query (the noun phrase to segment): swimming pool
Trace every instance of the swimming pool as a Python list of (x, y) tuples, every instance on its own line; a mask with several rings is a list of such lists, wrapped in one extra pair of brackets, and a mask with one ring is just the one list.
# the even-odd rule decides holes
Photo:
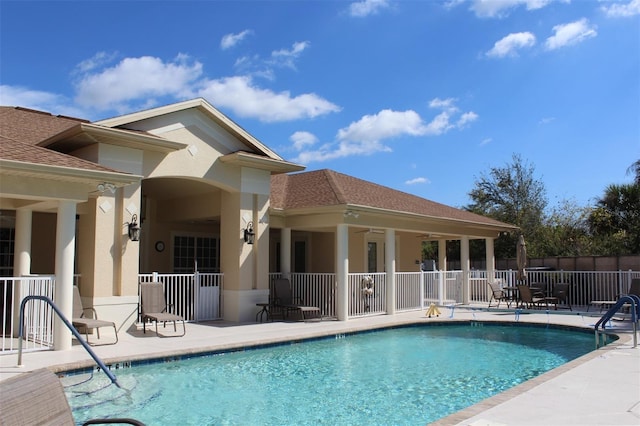
[(62, 379), (77, 422), (96, 417), (119, 416), (136, 418), (150, 425), (196, 425), (377, 424), (413, 425), (431, 422), (472, 405), (578, 357), (594, 349), (593, 334), (545, 327), (473, 323), (456, 325), (424, 325), (337, 336), (300, 343), (190, 358), (175, 362), (151, 363), (117, 370), (118, 381), (125, 390), (110, 385), (107, 378), (98, 373), (88, 381), (86, 375), (71, 375)]

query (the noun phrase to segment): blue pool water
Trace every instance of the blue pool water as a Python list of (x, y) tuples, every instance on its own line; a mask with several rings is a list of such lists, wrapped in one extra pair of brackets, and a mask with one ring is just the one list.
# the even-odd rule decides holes
[(191, 358), (178, 361), (140, 365), (115, 371), (118, 381), (125, 390), (109, 385), (109, 381), (102, 373), (72, 375), (62, 378), (76, 421), (80, 422), (97, 417), (132, 417), (151, 425), (359, 425), (368, 424), (423, 425), (458, 411), (594, 350), (593, 334), (553, 328), (480, 324), (464, 325), (416, 326), (341, 336), (307, 342)]

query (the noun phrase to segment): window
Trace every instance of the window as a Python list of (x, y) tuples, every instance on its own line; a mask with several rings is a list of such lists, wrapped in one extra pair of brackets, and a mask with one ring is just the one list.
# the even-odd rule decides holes
[(173, 259), (173, 273), (192, 273), (196, 271), (206, 273), (216, 273), (220, 271), (219, 244), (219, 238), (213, 237), (185, 236), (174, 236)]
[(14, 253), (15, 239), (15, 217), (8, 215), (6, 211), (2, 211), (0, 214), (0, 276), (12, 276), (13, 274)]
[(367, 273), (376, 273), (377, 271), (378, 258), (377, 253), (377, 243), (371, 241), (367, 243)]

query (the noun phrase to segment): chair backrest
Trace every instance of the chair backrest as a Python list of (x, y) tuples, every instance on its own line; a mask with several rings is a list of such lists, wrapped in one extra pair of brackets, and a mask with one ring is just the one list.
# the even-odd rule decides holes
[(531, 303), (533, 302), (533, 298), (531, 290), (528, 286), (524, 285), (517, 285), (520, 296), (520, 298), (523, 302), (527, 303)]
[(504, 295), (504, 293), (502, 289), (500, 287), (498, 283), (492, 282), (488, 282), (488, 284), (490, 287), (494, 297), (500, 297)]
[(140, 283), (141, 309), (141, 314), (150, 313), (159, 313), (164, 312), (167, 306), (164, 291), (164, 284), (157, 282), (153, 282), (149, 283)]
[(281, 304), (285, 305), (288, 304), (292, 304), (293, 298), (291, 286), (289, 280), (285, 278), (278, 278), (274, 280), (273, 289), (274, 287), (274, 297), (277, 304)]
[(635, 295), (640, 297), (640, 278), (634, 278), (631, 280), (631, 284), (629, 290), (629, 294)]
[(567, 283), (556, 283), (553, 287), (553, 296), (557, 298), (561, 301), (566, 301), (568, 297), (569, 293), (569, 284)]
[(40, 369), (32, 372), (25, 373), (3, 380), (0, 384), (1, 407), (0, 414), (0, 425), (30, 425), (43, 424), (71, 425), (75, 424), (72, 413), (59, 378), (53, 373), (46, 369)]
[(72, 317), (75, 318), (79, 318), (83, 316), (84, 311), (78, 287), (74, 285), (73, 288), (73, 308)]

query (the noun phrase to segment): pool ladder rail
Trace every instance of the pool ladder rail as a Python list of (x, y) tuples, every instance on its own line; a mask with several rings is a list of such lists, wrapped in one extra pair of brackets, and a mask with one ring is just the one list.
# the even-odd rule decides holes
[(17, 366), (22, 368), (22, 344), (24, 336), (24, 314), (26, 303), (35, 300), (40, 300), (45, 302), (50, 306), (93, 359), (100, 368), (109, 378), (113, 384), (120, 388), (120, 387), (115, 376), (106, 366), (103, 362), (94, 352), (86, 341), (82, 339), (82, 337), (51, 299), (45, 296), (35, 295), (28, 295), (22, 300), (19, 313), (18, 358)]
[[(596, 349), (600, 348), (600, 336), (603, 335), (603, 347), (604, 345), (604, 332), (606, 323), (611, 320), (614, 315), (625, 305), (630, 304), (631, 306), (630, 313), (633, 329), (633, 348), (637, 347), (637, 338), (638, 324), (640, 316), (640, 297), (636, 295), (631, 294), (621, 296), (618, 300), (602, 317), (594, 326)], [(601, 326), (602, 332), (597, 331)]]

